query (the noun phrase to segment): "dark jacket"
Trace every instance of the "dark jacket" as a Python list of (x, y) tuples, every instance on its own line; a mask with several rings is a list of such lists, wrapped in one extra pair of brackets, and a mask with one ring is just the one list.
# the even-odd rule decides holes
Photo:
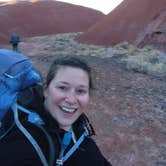
[[(3, 138), (0, 142), (0, 165), (3, 166), (42, 166), (41, 161), (34, 148), (31, 144), (18, 128), (15, 126), (9, 134)], [(96, 144), (91, 137), (86, 137), (79, 147), (70, 157), (65, 163), (64, 161), (64, 166), (112, 166), (103, 156), (98, 148)], [(45, 124), (43, 126), (47, 131), (52, 140), (52, 144), (51, 146), (54, 150), (54, 154), (55, 158), (53, 166), (56, 166), (56, 159), (58, 158), (60, 151), (60, 143), (65, 131), (59, 129), (57, 124), (53, 118), (46, 112), (42, 104), (42, 99), (38, 100), (34, 107), (38, 112), (43, 119)], [(48, 141), (46, 136), (40, 128), (35, 125), (28, 122), (27, 121), (26, 117), (22, 116), (22, 122), (25, 127), (37, 141), (41, 148), (47, 160), (49, 160), (50, 154), (50, 150)], [(73, 129), (77, 138), (81, 136), (83, 132), (83, 125), (86, 119), (85, 115), (82, 115), (78, 121), (74, 125)], [(73, 144), (72, 140), (70, 144), (66, 151), (68, 151)]]

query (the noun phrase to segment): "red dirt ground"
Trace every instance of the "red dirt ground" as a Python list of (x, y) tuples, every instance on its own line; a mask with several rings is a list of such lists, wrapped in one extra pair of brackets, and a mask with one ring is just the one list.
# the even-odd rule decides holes
[[(166, 108), (166, 78), (147, 75), (132, 71), (126, 69), (124, 65), (120, 60), (121, 57), (116, 54), (110, 54), (110, 56), (104, 57), (100, 55), (96, 56), (91, 56), (87, 51), (87, 55), (81, 56), (82, 55), (81, 49), (76, 49), (81, 51), (76, 55), (87, 60), (92, 69), (94, 88), (92, 95), (92, 100), (89, 109), (87, 113), (96, 131), (97, 135), (94, 137), (102, 152), (111, 163), (115, 166), (165, 166), (166, 164)], [(58, 42), (54, 41), (55, 44), (49, 44), (50, 36), (36, 40), (32, 39), (21, 44), (20, 47), (21, 52), (31, 57), (35, 68), (39, 70), (44, 76), (48, 70), (49, 65), (50, 65), (55, 57), (62, 56), (65, 49), (62, 47), (67, 47), (65, 44), (60, 46), (61, 51), (58, 51), (59, 47)], [(75, 55), (76, 52), (70, 46), (71, 55)], [(66, 41), (65, 37), (62, 41)]]

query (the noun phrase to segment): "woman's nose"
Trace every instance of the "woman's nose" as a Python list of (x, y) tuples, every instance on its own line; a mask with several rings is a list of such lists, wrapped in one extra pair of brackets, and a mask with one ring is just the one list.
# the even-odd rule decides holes
[(73, 91), (71, 91), (67, 93), (66, 96), (65, 101), (69, 103), (70, 104), (75, 104), (77, 100), (76, 95)]

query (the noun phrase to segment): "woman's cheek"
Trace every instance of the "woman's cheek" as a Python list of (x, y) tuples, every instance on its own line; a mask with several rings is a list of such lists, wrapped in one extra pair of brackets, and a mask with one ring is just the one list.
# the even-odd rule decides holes
[(59, 90), (54, 89), (51, 93), (52, 93), (51, 96), (52, 96), (52, 100), (56, 101), (56, 102), (60, 101), (64, 99), (64, 94), (63, 93), (58, 91)]
[(81, 102), (81, 107), (85, 109), (86, 108), (88, 107), (90, 99), (89, 96), (84, 96), (86, 97), (82, 98), (80, 104)]

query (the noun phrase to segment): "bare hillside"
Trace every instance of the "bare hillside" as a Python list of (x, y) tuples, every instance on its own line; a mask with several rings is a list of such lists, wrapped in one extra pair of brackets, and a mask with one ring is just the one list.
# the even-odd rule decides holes
[(96, 24), (91, 27), (83, 34), (77, 39), (83, 43), (102, 45), (114, 45), (126, 41), (136, 45), (140, 47), (147, 45), (153, 45), (154, 47), (166, 52), (166, 1), (164, 0), (124, 0), (121, 4), (100, 21)]
[(101, 19), (105, 15), (98, 11), (93, 9), (80, 6), (62, 2), (50, 0), (40, 0), (30, 1), (26, 1), (21, 1), (0, 5), (0, 44), (9, 43), (10, 37), (13, 33), (19, 34), (22, 38), (35, 36), (61, 33), (78, 32), (82, 32), (86, 30), (91, 26)]

